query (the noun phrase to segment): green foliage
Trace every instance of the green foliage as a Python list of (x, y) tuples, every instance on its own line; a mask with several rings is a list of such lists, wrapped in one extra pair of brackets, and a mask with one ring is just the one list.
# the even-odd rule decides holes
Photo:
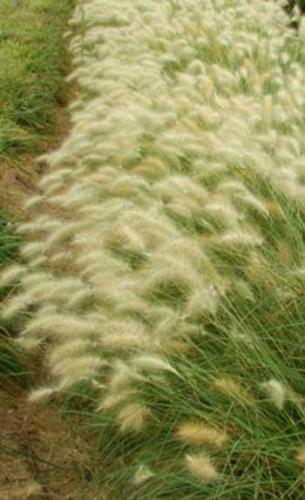
[(0, 156), (7, 156), (20, 152), (40, 151), (44, 146), (43, 136), (54, 130), (55, 120), (55, 106), (65, 104), (67, 96), (63, 77), (68, 65), (68, 61), (63, 36), (63, 29), (73, 4), (71, 0), (56, 2), (44, 0), (38, 2), (30, 1), (15, 7), (10, 0), (4, 0), (0, 6), (0, 64), (1, 68), (0, 83)]

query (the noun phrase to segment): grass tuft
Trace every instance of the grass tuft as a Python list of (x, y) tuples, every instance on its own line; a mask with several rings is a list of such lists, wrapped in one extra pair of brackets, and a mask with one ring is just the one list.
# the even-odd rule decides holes
[(64, 106), (67, 102), (67, 87), (63, 79), (63, 75), (66, 71), (69, 61), (65, 48), (65, 41), (63, 37), (63, 31), (73, 4), (73, 0), (65, 0), (61, 2), (51, 2), (47, 0), (30, 0), (16, 5), (10, 0), (2, 0), (0, 7), (0, 65), (2, 69), (0, 77), (0, 158), (9, 158), (14, 154), (27, 152), (40, 152), (44, 150), (49, 135), (53, 133), (58, 126), (56, 119), (55, 106)]

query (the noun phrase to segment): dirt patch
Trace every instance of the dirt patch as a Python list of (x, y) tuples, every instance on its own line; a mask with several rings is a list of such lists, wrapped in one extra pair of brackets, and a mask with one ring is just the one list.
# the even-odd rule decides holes
[[(46, 167), (37, 162), (37, 155), (28, 153), (7, 158), (0, 158), (0, 208), (8, 211), (12, 219), (19, 219), (23, 216), (24, 208), (24, 202), (30, 197), (39, 193), (38, 181), (45, 172)], [(43, 146), (44, 153), (56, 149), (63, 141), (68, 134), (70, 129), (70, 124), (69, 115), (64, 107), (56, 109), (56, 129)], [(70, 102), (75, 98), (76, 94), (75, 89), (71, 89), (69, 95)]]
[[(37, 166), (32, 158), (22, 157), (22, 159), (17, 162), (10, 160), (3, 160), (0, 165), (0, 183), (1, 187), (0, 192), (0, 206), (11, 214), (13, 218), (22, 216), (23, 206), (24, 200), (38, 192), (37, 183), (39, 176), (37, 172)], [(26, 164), (26, 169), (21, 167)]]
[(102, 498), (95, 496), (90, 487), (90, 466), (89, 449), (84, 439), (73, 434), (73, 428), (79, 427), (80, 423), (76, 417), (63, 418), (56, 405), (49, 404), (43, 407), (29, 404), (23, 393), (16, 397), (11, 396), (4, 392), (0, 391), (0, 420), (1, 424), (0, 451), (0, 500), (19, 498), (72, 500)]

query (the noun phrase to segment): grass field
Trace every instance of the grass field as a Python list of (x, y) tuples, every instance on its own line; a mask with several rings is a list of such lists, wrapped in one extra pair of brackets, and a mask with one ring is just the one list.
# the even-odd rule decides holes
[(63, 77), (69, 63), (62, 35), (66, 25), (67, 17), (71, 12), (73, 1), (52, 2), (48, 0), (36, 0), (22, 1), (18, 7), (10, 0), (2, 0), (0, 7), (0, 64), (2, 69), (0, 79), (0, 159), (19, 153), (44, 151), (51, 137), (58, 127), (56, 112), (58, 105), (65, 105), (67, 100), (67, 89)]
[[(30, 396), (32, 403), (63, 398), (63, 412), (83, 417), (94, 438), (89, 480), (101, 497), (116, 500), (156, 499), (299, 500), (304, 498), (305, 447), (304, 314), (305, 172), (304, 121), (305, 99), (305, 31), (302, 19), (294, 31), (278, 2), (227, 0), (120, 1), (80, 0), (70, 23), (73, 34), (70, 46), (75, 66), (69, 80), (77, 82), (81, 94), (70, 106), (73, 127), (60, 148), (44, 157), (50, 168), (39, 184), (40, 192), (27, 203), (33, 217), (19, 227), (19, 234), (26, 239), (21, 248), (21, 262), (2, 274), (2, 284), (19, 289), (6, 302), (2, 312), (3, 326), (20, 331), (19, 344), (40, 357), (47, 376)], [(44, 213), (45, 200), (50, 210)]]

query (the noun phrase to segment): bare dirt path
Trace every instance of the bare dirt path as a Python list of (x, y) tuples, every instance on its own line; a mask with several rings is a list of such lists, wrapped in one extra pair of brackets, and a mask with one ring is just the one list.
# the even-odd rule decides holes
[(77, 419), (63, 418), (55, 404), (42, 407), (29, 404), (23, 391), (14, 396), (0, 390), (0, 415), (1, 429), (0, 452), (0, 499), (51, 499), (66, 500), (91, 499), (96, 498), (90, 490), (90, 467), (88, 450), (84, 440), (76, 437), (73, 433), (73, 429), (78, 424)]

